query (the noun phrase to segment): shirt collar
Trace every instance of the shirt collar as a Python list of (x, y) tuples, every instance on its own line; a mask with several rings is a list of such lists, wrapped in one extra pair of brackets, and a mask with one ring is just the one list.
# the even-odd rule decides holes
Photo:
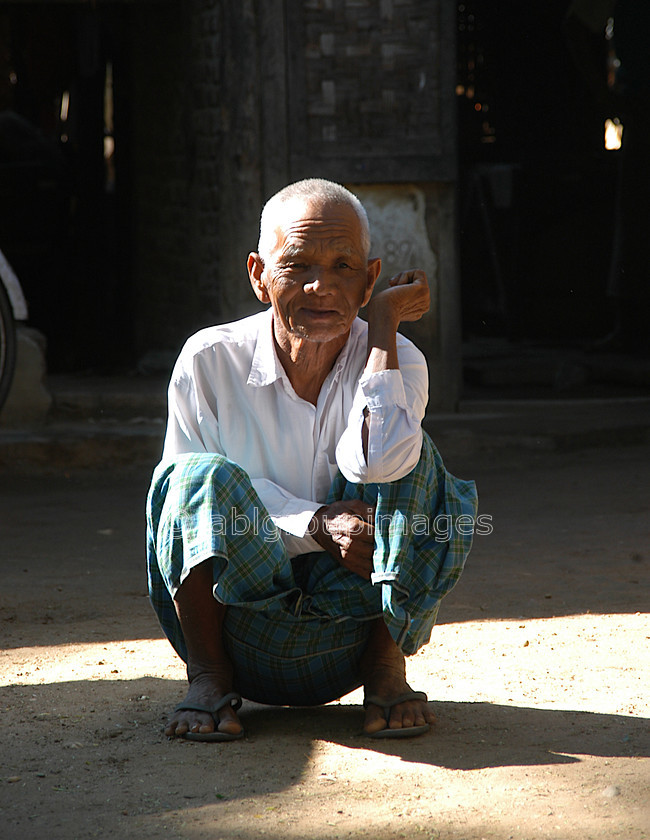
[(261, 387), (271, 384), (286, 375), (277, 355), (273, 338), (272, 315), (272, 307), (264, 312), (258, 333), (247, 384), (254, 387)]

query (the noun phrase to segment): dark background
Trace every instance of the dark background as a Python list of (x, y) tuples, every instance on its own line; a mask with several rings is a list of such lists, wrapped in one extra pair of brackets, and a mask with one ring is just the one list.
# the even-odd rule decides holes
[[(611, 329), (614, 316), (607, 283), (611, 272), (615, 201), (620, 153), (603, 150), (603, 110), (597, 106), (572, 60), (562, 28), (568, 2), (521, 3), (516, 0), (485, 0), (457, 5), (457, 76), (458, 219), (464, 338), (499, 336), (511, 340), (573, 345), (596, 340)], [(30, 323), (47, 334), (49, 372), (74, 371), (112, 372), (132, 369), (146, 348), (137, 343), (132, 286), (134, 258), (133, 196), (134, 174), (131, 154), (132, 16), (129, 4), (68, 4), (10, 3), (0, 5), (0, 245), (20, 278), (30, 304)], [(62, 121), (61, 102), (65, 90), (71, 95), (67, 119)]]

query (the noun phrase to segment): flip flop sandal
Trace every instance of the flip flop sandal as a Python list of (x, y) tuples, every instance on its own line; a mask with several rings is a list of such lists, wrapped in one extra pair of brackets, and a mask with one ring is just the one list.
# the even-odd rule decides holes
[[(210, 714), (218, 728), (220, 720), (218, 712), (227, 705), (231, 705), (236, 712), (242, 706), (242, 698), (237, 692), (231, 692), (221, 698), (215, 706), (211, 707), (196, 704), (182, 703), (176, 706), (174, 711), (189, 710), (203, 712)], [(189, 731), (182, 735), (178, 736), (187, 740), (207, 742), (221, 742), (237, 740), (244, 737), (244, 729), (240, 733), (234, 734), (217, 730), (208, 733), (194, 732)]]
[[(379, 706), (382, 710), (387, 724), (388, 724), (392, 708), (401, 703), (410, 700), (420, 700), (425, 702), (429, 701), (425, 692), (410, 691), (390, 700), (386, 700), (377, 696), (371, 695), (364, 698), (363, 707), (367, 708), (370, 704)], [(385, 728), (372, 733), (364, 732), (364, 736), (374, 739), (395, 739), (415, 737), (424, 734), (430, 730), (430, 723), (422, 725), (392, 729), (388, 726)]]

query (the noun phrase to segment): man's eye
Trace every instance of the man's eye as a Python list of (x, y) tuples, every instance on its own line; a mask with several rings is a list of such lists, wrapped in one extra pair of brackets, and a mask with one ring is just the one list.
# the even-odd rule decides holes
[(350, 268), (350, 265), (347, 263), (343, 261), (342, 261), (338, 263), (338, 268), (342, 269), (346, 269)]
[(304, 270), (307, 268), (307, 264), (298, 262), (291, 262), (293, 263), (289, 263), (287, 267), (292, 270)]

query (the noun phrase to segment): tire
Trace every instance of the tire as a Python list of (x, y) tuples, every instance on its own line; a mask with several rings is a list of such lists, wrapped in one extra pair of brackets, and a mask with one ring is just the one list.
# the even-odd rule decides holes
[(7, 397), (12, 383), (16, 360), (16, 328), (11, 305), (3, 285), (0, 281), (0, 411)]

